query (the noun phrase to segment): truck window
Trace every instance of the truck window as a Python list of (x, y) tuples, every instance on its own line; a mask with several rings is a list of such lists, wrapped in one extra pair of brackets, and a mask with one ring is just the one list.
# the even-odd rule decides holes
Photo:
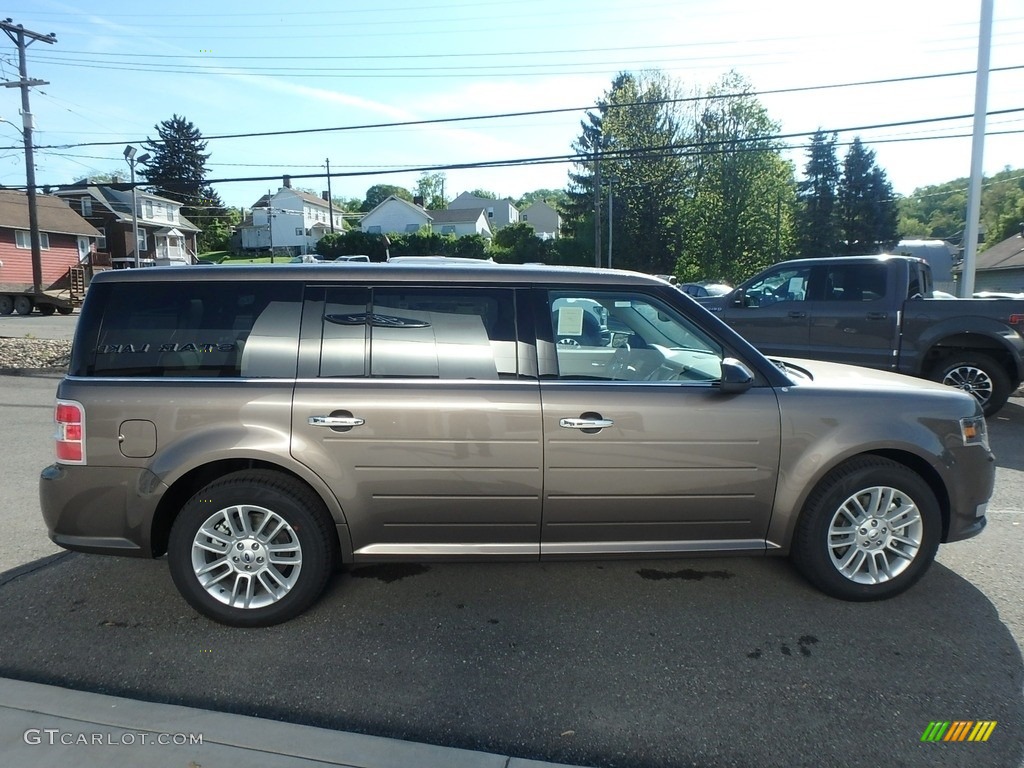
[(827, 266), (824, 299), (828, 301), (857, 302), (877, 301), (886, 297), (887, 266), (883, 263), (869, 264), (844, 264)]

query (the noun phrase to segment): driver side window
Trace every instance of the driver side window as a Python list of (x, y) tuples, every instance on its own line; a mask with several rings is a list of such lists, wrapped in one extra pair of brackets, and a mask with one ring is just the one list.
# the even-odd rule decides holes
[(807, 297), (807, 287), (810, 274), (810, 267), (791, 267), (774, 271), (747, 287), (744, 294), (744, 307), (763, 307), (783, 301), (805, 301)]

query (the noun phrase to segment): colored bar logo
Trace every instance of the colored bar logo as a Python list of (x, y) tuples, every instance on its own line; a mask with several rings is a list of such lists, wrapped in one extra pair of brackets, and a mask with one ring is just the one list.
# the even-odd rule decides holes
[(988, 741), (998, 721), (932, 721), (924, 731), (920, 740), (924, 742), (961, 742), (965, 741), (978, 742)]

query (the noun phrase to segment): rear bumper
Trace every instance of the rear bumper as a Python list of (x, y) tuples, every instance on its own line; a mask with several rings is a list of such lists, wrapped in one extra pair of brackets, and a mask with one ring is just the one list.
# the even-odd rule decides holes
[(159, 500), (166, 488), (155, 475), (144, 469), (52, 464), (42, 471), (39, 484), (41, 510), (51, 541), (69, 550), (101, 554), (142, 557), (153, 557), (151, 541), (153, 517)]

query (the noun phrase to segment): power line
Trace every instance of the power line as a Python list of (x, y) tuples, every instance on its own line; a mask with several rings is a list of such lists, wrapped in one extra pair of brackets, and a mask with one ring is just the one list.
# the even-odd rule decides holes
[[(355, 125), (216, 135), (203, 137), (203, 141), (336, 132), (444, 124), (581, 112), (597, 109), (619, 109), (640, 106), (653, 106), (663, 104), (676, 104), (717, 99), (752, 97), (884, 84), (970, 75), (975, 71), (966, 71), (824, 85), (806, 86), (726, 94), (707, 95), (614, 104), (602, 104), (469, 116)], [(43, 149), (69, 149), (92, 146), (116, 146), (126, 143), (139, 143), (151, 140), (147, 138), (124, 141), (89, 142), (55, 145), (36, 145)], [(1024, 69), (1024, 64), (994, 69), (992, 71), (1007, 71)], [(972, 114), (946, 118), (936, 118), (920, 122), (970, 118)], [(1000, 112), (989, 112), (989, 116), (1019, 110), (1005, 110)], [(866, 130), (863, 128), (853, 128), (836, 130)], [(916, 124), (915, 122), (890, 124), (892, 125)], [(1, 151), (13, 147), (0, 147)], [(152, 143), (162, 143), (159, 139)]]

